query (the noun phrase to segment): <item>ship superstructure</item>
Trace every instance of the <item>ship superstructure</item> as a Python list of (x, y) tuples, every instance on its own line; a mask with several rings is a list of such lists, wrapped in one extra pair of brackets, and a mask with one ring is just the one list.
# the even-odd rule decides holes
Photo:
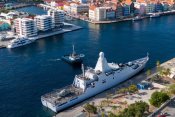
[(41, 100), (43, 105), (49, 108), (55, 112), (57, 112), (74, 105), (86, 99), (104, 91), (130, 78), (139, 72), (144, 68), (146, 64), (149, 59), (149, 57), (147, 56), (143, 58), (132, 61), (125, 64), (109, 63), (107, 61), (105, 57), (103, 52), (100, 52), (99, 56), (95, 69), (91, 68), (89, 68), (86, 70), (84, 70), (84, 66), (82, 66), (82, 69), (83, 73), (79, 75), (76, 75), (72, 84), (61, 89), (58, 89), (50, 93), (41, 96)]

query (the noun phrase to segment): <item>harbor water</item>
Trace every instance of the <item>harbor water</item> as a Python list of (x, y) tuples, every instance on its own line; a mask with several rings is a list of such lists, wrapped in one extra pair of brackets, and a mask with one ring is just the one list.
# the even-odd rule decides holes
[[(130, 21), (110, 24), (98, 25), (91, 24), (83, 21), (77, 20), (71, 21), (69, 22), (83, 27), (83, 29), (42, 39), (24, 47), (22, 47), (10, 50), (11, 49), (0, 49), (0, 105), (0, 117), (49, 117), (55, 115), (51, 111), (41, 105), (40, 96), (55, 89), (71, 84), (75, 75), (81, 73), (81, 69), (79, 68), (73, 67), (60, 60), (61, 56), (68, 53), (72, 53), (72, 45), (75, 44), (75, 50), (79, 53), (85, 54), (84, 65), (94, 67), (95, 65), (100, 51), (104, 52), (106, 57), (109, 62), (115, 62), (119, 63), (124, 62), (146, 56), (147, 52), (149, 52), (150, 58), (147, 68), (151, 68), (155, 66), (156, 61), (159, 60), (163, 62), (174, 57), (175, 57), (175, 32), (175, 24), (174, 22), (175, 16), (164, 16), (159, 18), (153, 19), (145, 19), (142, 21), (134, 22)], [(29, 7), (27, 8), (18, 9), (26, 12), (41, 14), (45, 13), (42, 9), (34, 7)]]

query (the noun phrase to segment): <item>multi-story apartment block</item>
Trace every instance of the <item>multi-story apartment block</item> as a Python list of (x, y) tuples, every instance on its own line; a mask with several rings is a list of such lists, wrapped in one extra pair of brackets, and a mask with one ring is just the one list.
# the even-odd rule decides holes
[(117, 3), (116, 14), (116, 18), (121, 18), (123, 15), (123, 7), (121, 3)]
[(163, 6), (161, 2), (157, 2), (155, 8), (156, 12), (162, 12), (163, 10)]
[(52, 22), (54, 23), (55, 27), (62, 27), (64, 22), (64, 11), (60, 10), (49, 9), (51, 10), (48, 11), (48, 15), (52, 17)]
[(148, 3), (146, 6), (146, 13), (154, 13), (155, 11), (155, 7), (157, 6), (153, 3)]
[(126, 4), (123, 4), (123, 16), (129, 16), (130, 14), (130, 5)]
[(77, 14), (81, 13), (88, 12), (89, 8), (89, 5), (85, 4), (73, 3), (70, 4), (71, 10), (72, 15), (73, 14)]
[(101, 21), (106, 20), (106, 7), (100, 7), (90, 6), (89, 13), (89, 18), (90, 20)]
[(55, 26), (51, 16), (45, 15), (40, 15), (36, 16), (34, 20), (35, 20), (37, 27), (38, 30), (41, 31), (47, 31), (53, 29)]
[(32, 37), (37, 35), (37, 29), (36, 24), (34, 20), (29, 18), (17, 18), (16, 20), (15, 18), (14, 25), (15, 31), (17, 35), (22, 36), (28, 37)]
[(111, 7), (107, 7), (106, 10), (106, 19), (115, 19), (115, 14), (116, 16), (115, 9), (114, 11)]

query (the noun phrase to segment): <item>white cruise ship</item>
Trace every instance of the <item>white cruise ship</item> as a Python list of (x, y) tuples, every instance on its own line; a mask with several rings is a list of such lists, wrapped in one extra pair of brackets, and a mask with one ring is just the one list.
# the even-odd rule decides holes
[(7, 48), (14, 48), (26, 45), (31, 43), (35, 40), (30, 40), (30, 39), (23, 37), (18, 38), (14, 39), (8, 43)]
[(57, 112), (74, 105), (86, 99), (104, 91), (130, 78), (142, 70), (145, 66), (149, 59), (149, 57), (147, 56), (143, 58), (129, 62), (125, 64), (107, 63), (107, 61), (105, 57), (103, 52), (100, 52), (99, 56), (95, 69), (91, 68), (86, 69), (85, 71), (83, 66), (82, 69), (83, 73), (80, 75), (76, 75), (72, 84), (61, 89), (54, 90), (54, 91), (49, 93), (42, 96), (41, 97), (41, 101), (43, 105), (51, 109), (52, 111)]

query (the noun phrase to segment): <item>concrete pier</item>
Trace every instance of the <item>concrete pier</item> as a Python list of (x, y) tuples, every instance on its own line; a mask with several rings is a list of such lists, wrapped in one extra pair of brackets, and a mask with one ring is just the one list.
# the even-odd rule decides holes
[[(65, 27), (62, 28), (64, 29), (54, 29), (54, 30), (50, 32), (46, 32), (41, 34), (38, 34), (38, 36), (28, 38), (34, 40), (35, 40), (35, 41), (39, 39), (43, 39), (43, 38), (56, 35), (69, 32), (77, 30), (82, 29), (82, 27), (67, 23), (64, 23)], [(7, 46), (10, 41), (11, 40), (6, 40), (8, 41), (0, 41), (0, 48), (4, 48), (7, 47)]]

